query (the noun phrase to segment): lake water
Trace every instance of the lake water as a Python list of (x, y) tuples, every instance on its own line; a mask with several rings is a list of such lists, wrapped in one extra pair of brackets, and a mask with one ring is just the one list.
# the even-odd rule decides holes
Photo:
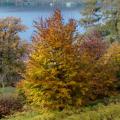
[[(28, 41), (30, 41), (34, 30), (33, 23), (34, 20), (39, 20), (37, 19), (41, 17), (45, 18), (50, 16), (50, 14), (51, 16), (54, 10), (52, 9), (46, 9), (48, 8), (44, 9), (46, 8), (42, 9), (34, 9), (30, 8), (32, 9), (20, 8), (21, 9), (15, 8), (6, 7), (4, 8), (0, 7), (0, 18), (4, 18), (9, 16), (13, 16), (16, 17), (21, 18), (23, 24), (27, 26), (28, 28), (28, 30), (26, 32), (22, 33), (20, 33), (20, 36), (24, 39)], [(73, 9), (67, 9), (61, 10), (62, 12), (63, 17), (65, 22), (66, 22), (71, 18), (78, 20), (80, 20), (81, 17), (80, 12), (80, 8), (75, 8)], [(83, 28), (79, 26), (78, 30), (81, 32), (83, 32)]]

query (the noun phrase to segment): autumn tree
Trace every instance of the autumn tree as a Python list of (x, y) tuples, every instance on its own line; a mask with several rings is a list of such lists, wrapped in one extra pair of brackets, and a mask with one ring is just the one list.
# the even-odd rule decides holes
[(80, 83), (79, 83), (81, 87), (80, 88), (83, 93), (82, 96), (84, 98), (83, 100), (88, 102), (103, 98), (103, 97), (107, 97), (116, 92), (115, 89), (115, 85), (117, 85), (116, 80), (117, 82), (115, 71), (116, 68), (111, 65), (111, 63), (108, 63), (104, 64), (106, 57), (107, 51), (109, 47), (108, 43), (105, 41), (99, 32), (93, 31), (95, 32), (92, 32), (83, 36), (79, 41), (80, 44), (78, 48), (79, 48), (79, 56), (80, 63), (78, 79), (79, 79)]
[(26, 64), (26, 71), (24, 75), (23, 73), (25, 79), (20, 82), (18, 87), (21, 88), (27, 98), (28, 102), (32, 104), (32, 105), (36, 105), (42, 108), (57, 109), (63, 109), (69, 106), (79, 107), (80, 106), (88, 103), (99, 98), (107, 97), (113, 93), (114, 93), (114, 87), (116, 79), (114, 72), (111, 72), (112, 68), (110, 70), (109, 64), (104, 64), (103, 59), (106, 52), (107, 46), (102, 37), (98, 33), (94, 32), (87, 36), (81, 36), (76, 33), (76, 23), (74, 20), (70, 20), (66, 25), (64, 22), (60, 11), (56, 10), (52, 17), (44, 20), (37, 21), (35, 24), (36, 32), (33, 38), (32, 47), (32, 51)]
[(107, 65), (108, 67), (108, 64), (110, 68), (108, 69), (113, 69), (110, 71), (114, 72), (115, 76), (117, 79), (116, 88), (119, 89), (120, 89), (120, 43), (118, 42), (113, 42), (108, 49), (106, 53), (102, 58), (104, 61), (103, 63)]
[(24, 66), (23, 58), (25, 54), (25, 46), (26, 46), (23, 41), (22, 43), (20, 36), (19, 38), (19, 32), (21, 32), (25, 30), (26, 29), (25, 26), (22, 25), (20, 19), (15, 18), (11, 17), (7, 17), (9, 18), (1, 19), (0, 20), (0, 84), (4, 87), (5, 85), (9, 85), (14, 82), (19, 80), (21, 75), (20, 75), (23, 70)]
[[(28, 61), (27, 66), (24, 83), (25, 83), (25, 88), (26, 95), (30, 101), (35, 104), (39, 105), (42, 107), (59, 108), (63, 108), (68, 105), (73, 104), (72, 98), (71, 97), (71, 93), (72, 93), (71, 89), (68, 85), (68, 82), (70, 85), (70, 82), (74, 84), (74, 77), (76, 76), (77, 72), (77, 67), (75, 57), (74, 48), (76, 24), (74, 20), (70, 20), (67, 24), (64, 24), (63, 19), (59, 10), (56, 10), (53, 16), (49, 18), (44, 21), (41, 19), (39, 23), (39, 21), (35, 23), (35, 26), (37, 30), (36, 33), (33, 38), (33, 51), (30, 56)], [(26, 87), (27, 85), (28, 87), (27, 89)]]
[(88, 52), (88, 53), (94, 61), (93, 62), (97, 60), (99, 60), (100, 57), (105, 53), (108, 46), (107, 42), (104, 40), (100, 32), (98, 31), (93, 31), (89, 32), (87, 35), (86, 33), (82, 39), (83, 42), (82, 43), (80, 47), (85, 51)]

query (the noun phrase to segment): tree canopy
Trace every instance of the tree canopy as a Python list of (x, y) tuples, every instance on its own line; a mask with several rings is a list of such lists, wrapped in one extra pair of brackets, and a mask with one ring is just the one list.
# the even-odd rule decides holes
[(26, 48), (24, 47), (26, 46), (24, 42), (23, 42), (19, 36), (19, 32), (21, 32), (25, 30), (26, 28), (25, 26), (21, 24), (21, 20), (17, 18), (9, 17), (8, 18), (2, 19), (0, 19), (0, 82), (3, 86), (6, 85), (13, 83), (20, 78), (21, 71), (24, 70), (23, 67), (24, 66), (23, 61), (25, 53)]
[(112, 41), (117, 40), (119, 41), (120, 37), (120, 1), (118, 0), (84, 0), (85, 6), (84, 11), (83, 9), (82, 15), (85, 17), (81, 20), (81, 24), (88, 28), (92, 28), (93, 30), (93, 28), (98, 30), (103, 33), (101, 34), (107, 39)]
[(108, 96), (114, 93), (116, 88), (115, 87), (117, 81), (115, 71), (111, 71), (113, 70), (108, 61), (104, 64), (103, 60), (107, 59), (104, 57), (107, 53), (107, 44), (103, 41), (103, 37), (99, 33), (95, 32), (91, 33), (87, 36), (80, 37), (76, 31), (76, 20), (70, 20), (66, 25), (64, 22), (60, 11), (56, 10), (52, 17), (50, 17), (47, 19), (38, 21), (35, 23), (36, 33), (33, 37), (32, 50), (26, 65), (26, 71), (23, 75), (25, 76), (24, 80), (20, 82), (19, 86), (21, 87), (25, 94), (27, 98), (28, 102), (36, 106), (36, 105), (42, 108), (57, 109), (63, 109), (69, 106), (77, 107), (85, 104), (91, 101)]

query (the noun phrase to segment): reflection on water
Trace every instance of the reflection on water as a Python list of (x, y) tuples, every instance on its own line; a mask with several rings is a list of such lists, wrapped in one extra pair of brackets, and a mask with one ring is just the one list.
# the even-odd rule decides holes
[[(0, 18), (11, 16), (12, 16), (16, 17), (21, 18), (23, 24), (24, 24), (29, 28), (26, 32), (19, 34), (25, 39), (30, 40), (34, 30), (33, 26), (33, 22), (34, 20), (38, 20), (40, 16), (41, 17), (45, 18), (48, 17), (53, 13), (53, 9), (46, 9), (48, 8), (41, 9), (33, 8), (35, 9), (29, 8), (23, 8), (7, 7), (0, 7)], [(80, 12), (80, 8), (76, 8), (72, 9), (62, 9), (62, 14), (65, 22), (67, 22), (68, 19), (73, 18), (77, 20), (79, 20), (81, 17)], [(79, 28), (79, 31), (83, 32), (83, 29), (81, 28)]]

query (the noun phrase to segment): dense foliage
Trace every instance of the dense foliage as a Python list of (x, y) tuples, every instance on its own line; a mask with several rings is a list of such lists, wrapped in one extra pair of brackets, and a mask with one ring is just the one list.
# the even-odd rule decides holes
[(25, 30), (25, 25), (24, 27), (21, 23), (21, 20), (17, 18), (9, 17), (8, 18), (0, 19), (0, 86), (2, 86), (2, 87), (10, 85), (14, 83), (20, 79), (21, 79), (21, 73), (24, 69), (23, 57), (24, 57), (26, 49), (26, 46), (24, 42), (22, 42), (20, 37), (19, 36), (19, 32), (21, 32)]
[[(114, 64), (114, 58), (120, 59), (119, 53), (118, 51), (112, 59), (111, 56), (115, 54), (110, 50), (115, 48), (113, 47), (109, 48), (109, 44), (103, 40), (103, 38), (99, 32), (94, 32), (89, 34), (85, 36), (79, 36), (76, 32), (76, 21), (71, 20), (65, 25), (60, 11), (56, 10), (53, 16), (45, 20), (46, 21), (42, 20), (35, 23), (35, 27), (37, 28), (36, 34), (34, 35), (32, 44), (33, 48), (31, 53), (27, 62), (26, 72), (24, 75), (25, 79), (18, 85), (23, 87), (22, 88), (26, 96), (29, 103), (36, 105), (42, 108), (57, 109), (61, 110), (69, 106), (79, 107), (79, 106), (90, 103), (92, 101), (113, 95), (117, 94), (116, 90), (118, 82), (117, 75), (117, 68)], [(119, 43), (118, 45), (118, 50), (119, 51)], [(110, 46), (114, 46), (114, 44)]]
[(82, 20), (81, 18), (81, 24), (88, 28), (97, 29), (102, 32), (102, 33), (104, 37), (112, 42), (113, 41), (119, 41), (120, 37), (120, 1), (118, 0), (83, 0), (84, 4), (85, 2), (85, 7), (82, 13), (83, 17), (84, 16)]
[[(65, 23), (60, 10), (55, 10), (54, 14), (50, 17), (45, 19), (41, 19), (35, 22), (34, 21), (35, 32), (32, 38), (32, 42), (26, 45), (19, 36), (19, 32), (22, 32), (27, 28), (21, 24), (21, 20), (16, 18), (11, 17), (0, 19), (0, 118), (12, 114), (17, 111), (24, 110), (13, 117), (9, 120), (29, 119), (36, 120), (81, 120), (120, 120), (120, 96), (119, 98), (120, 90), (120, 17), (120, 9), (119, 0), (84, 0), (85, 4), (85, 8), (83, 11), (84, 18), (81, 20), (81, 24), (88, 28), (85, 34), (80, 34), (76, 29), (78, 24), (76, 20), (72, 19)], [(17, 85), (17, 92), (15, 86), (15, 85)], [(6, 87), (8, 86), (14, 86), (12, 87)]]

